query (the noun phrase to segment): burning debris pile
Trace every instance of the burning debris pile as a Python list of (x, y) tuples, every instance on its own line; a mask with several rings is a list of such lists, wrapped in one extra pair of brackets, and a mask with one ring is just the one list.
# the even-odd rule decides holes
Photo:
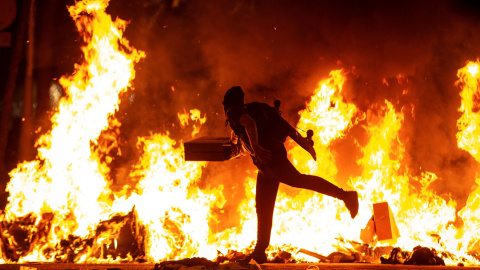
[(140, 240), (145, 237), (144, 227), (137, 223), (134, 209), (126, 215), (115, 215), (109, 220), (100, 222), (97, 227), (93, 236), (84, 238), (71, 234), (54, 246), (50, 246), (49, 242), (49, 234), (53, 227), (54, 213), (44, 213), (39, 221), (32, 213), (11, 222), (3, 221), (0, 225), (2, 232), (2, 239), (1, 248), (3, 259), (12, 262), (17, 262), (22, 258), (27, 256), (38, 246), (44, 246), (41, 256), (52, 262), (67, 263), (75, 262), (83, 256), (90, 256), (99, 259), (118, 258), (122, 260), (128, 259), (128, 261), (141, 261), (145, 254), (145, 248)]
[[(244, 258), (255, 237), (256, 218), (254, 209), (255, 181), (251, 172), (243, 179), (245, 198), (240, 202), (237, 211), (222, 219), (226, 202), (222, 186), (213, 187), (199, 183), (207, 162), (184, 162), (182, 141), (170, 139), (169, 132), (138, 138), (137, 146), (141, 155), (121, 182), (111, 175), (110, 160), (120, 151), (114, 151), (117, 132), (106, 132), (122, 125), (115, 117), (120, 95), (131, 89), (131, 82), (135, 76), (134, 65), (147, 55), (133, 48), (123, 36), (127, 23), (119, 19), (113, 21), (105, 11), (109, 0), (83, 0), (68, 8), (84, 40), (84, 63), (76, 65), (74, 74), (60, 79), (66, 93), (52, 119), (52, 128), (37, 141), (38, 156), (35, 160), (23, 163), (10, 172), (9, 203), (0, 217), (0, 257), (5, 263), (30, 261), (53, 262), (174, 262), (195, 258), (202, 262), (215, 264)], [(312, 160), (301, 148), (287, 142), (291, 161), (298, 169), (336, 181), (339, 171), (336, 166), (340, 159), (333, 148), (348, 139), (350, 148), (359, 149), (359, 157), (351, 155), (360, 170), (343, 185), (352, 187), (360, 193), (360, 208), (358, 218), (351, 220), (347, 209), (336, 200), (306, 191), (294, 191), (282, 186), (277, 198), (271, 242), (270, 261), (285, 263), (318, 260), (324, 262), (371, 262), (429, 264), (456, 264), (464, 258), (466, 263), (479, 263), (475, 254), (479, 249), (480, 187), (473, 189), (465, 205), (458, 209), (456, 202), (432, 191), (432, 183), (439, 179), (435, 173), (411, 168), (405, 147), (410, 143), (405, 118), (415, 119), (414, 105), (396, 100), (385, 100), (366, 108), (358, 107), (343, 90), (349, 71), (333, 70), (326, 79), (321, 81), (304, 110), (300, 111), (298, 125), (303, 130), (313, 130), (317, 161)], [(478, 100), (480, 80), (479, 62), (471, 62), (459, 70), (457, 86), (461, 89), (461, 116), (458, 122), (458, 146), (480, 161), (477, 143), (480, 139)], [(399, 234), (386, 248), (377, 229), (366, 241), (360, 232), (372, 219), (372, 205), (388, 202), (390, 216), (394, 216)], [(178, 114), (181, 127), (193, 126), (193, 133), (183, 140), (191, 140), (207, 120), (198, 109), (192, 109)], [(402, 95), (407, 96), (410, 90), (407, 76), (398, 76), (399, 85), (405, 88)], [(220, 224), (241, 212), (238, 224), (227, 227)], [(378, 216), (373, 219), (377, 226), (382, 219)]]
[(381, 258), (382, 264), (395, 264), (418, 265), (445, 265), (444, 260), (437, 254), (435, 250), (425, 247), (418, 246), (413, 249), (413, 253), (403, 251), (399, 248), (393, 248), (388, 258)]

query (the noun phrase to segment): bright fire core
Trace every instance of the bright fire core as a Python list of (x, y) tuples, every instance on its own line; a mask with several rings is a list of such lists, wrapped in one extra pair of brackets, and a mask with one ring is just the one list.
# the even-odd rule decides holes
[[(130, 46), (122, 36), (127, 23), (119, 19), (113, 21), (105, 11), (109, 0), (84, 0), (68, 8), (86, 44), (83, 48), (84, 62), (76, 66), (74, 75), (64, 77), (59, 81), (67, 93), (53, 116), (51, 130), (37, 141), (38, 156), (35, 160), (19, 164), (10, 174), (11, 178), (7, 188), (10, 194), (9, 203), (1, 218), (1, 254), (4, 262), (43, 261), (101, 262), (127, 260), (139, 257), (151, 262), (201, 256), (212, 259), (228, 249), (243, 250), (250, 247), (256, 235), (256, 220), (254, 206), (254, 174), (244, 179), (246, 199), (237, 206), (243, 217), (238, 226), (219, 232), (212, 232), (208, 225), (219, 221), (213, 209), (222, 209), (225, 203), (222, 186), (201, 188), (196, 185), (207, 162), (184, 162), (182, 146), (165, 134), (156, 134), (138, 139), (138, 148), (143, 153), (129, 175), (137, 184), (113, 191), (109, 174), (110, 150), (114, 147), (119, 123), (114, 117), (121, 93), (131, 90), (131, 81), (135, 78), (134, 65), (146, 54)], [(360, 242), (359, 235), (372, 215), (372, 203), (388, 202), (395, 217), (400, 234), (394, 245), (409, 250), (418, 245), (448, 251), (454, 254), (446, 263), (455, 263), (456, 258), (463, 257), (475, 261), (467, 252), (479, 248), (480, 187), (472, 191), (464, 207), (457, 213), (456, 202), (443, 198), (432, 192), (429, 185), (438, 178), (434, 173), (425, 171), (419, 176), (411, 175), (406, 167), (402, 125), (406, 114), (413, 114), (414, 108), (397, 109), (387, 100), (363, 112), (349, 101), (342, 90), (346, 77), (342, 70), (334, 70), (318, 85), (305, 109), (300, 112), (299, 128), (313, 130), (318, 161), (314, 161), (300, 147), (287, 143), (291, 160), (300, 171), (321, 176), (334, 182), (338, 173), (335, 154), (330, 150), (334, 141), (343, 140), (355, 126), (362, 128), (368, 136), (366, 143), (360, 145), (362, 156), (356, 161), (363, 171), (355, 177), (351, 177), (347, 184), (360, 193), (359, 217), (352, 220), (342, 202), (308, 191), (290, 192), (282, 188), (277, 199), (272, 236), (272, 247), (293, 250), (302, 248), (324, 254), (350, 247), (342, 239)], [(471, 62), (457, 72), (461, 103), (457, 137), (458, 147), (467, 151), (480, 163), (477, 143), (480, 139), (480, 116), (475, 103), (479, 94), (478, 62)], [(184, 140), (192, 139), (206, 119), (199, 110), (193, 109), (178, 114), (180, 124), (193, 128), (193, 134)], [(122, 237), (132, 239), (127, 250), (120, 241)], [(458, 218), (464, 222), (461, 226), (452, 225)], [(300, 254), (294, 254), (300, 259), (314, 260)], [(109, 136), (100, 136), (103, 132), (109, 132)]]

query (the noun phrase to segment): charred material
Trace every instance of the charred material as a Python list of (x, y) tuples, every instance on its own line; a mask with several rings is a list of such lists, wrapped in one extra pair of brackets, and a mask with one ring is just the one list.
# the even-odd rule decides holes
[[(95, 234), (90, 237), (81, 237), (73, 235), (69, 235), (65, 238), (55, 245), (49, 244), (52, 240), (51, 230), (53, 221), (55, 217), (55, 213), (45, 213), (39, 218), (32, 214), (18, 218), (14, 221), (4, 221), (0, 222), (0, 250), (1, 258), (8, 262), (18, 262), (20, 258), (32, 253), (36, 247), (42, 247), (41, 254), (45, 260), (64, 263), (73, 263), (77, 262), (79, 258), (86, 254), (91, 254), (95, 257), (101, 259), (105, 259), (109, 257), (116, 258), (142, 261), (145, 254), (145, 248), (144, 241), (145, 231), (144, 227), (137, 222), (135, 208), (126, 215), (116, 215), (108, 220), (100, 222), (96, 229)], [(107, 243), (98, 244), (96, 239), (107, 239)]]
[(276, 252), (274, 259), (270, 262), (273, 263), (295, 263), (297, 262), (293, 257), (291, 253), (286, 251), (280, 250), (277, 254)]
[(412, 253), (402, 251), (401, 249), (397, 247), (392, 249), (389, 258), (381, 258), (381, 264), (393, 264), (416, 265), (445, 265), (444, 260), (439, 256), (437, 254), (436, 250), (432, 248), (418, 246), (414, 248)]
[(409, 257), (409, 253), (407, 252), (402, 251), (400, 248), (396, 247), (392, 249), (388, 258), (381, 257), (380, 260), (382, 264), (401, 264), (405, 263), (406, 259)]
[(227, 261), (229, 261), (233, 262), (245, 259), (245, 258), (247, 255), (245, 253), (234, 250), (228, 250), (228, 253), (225, 255), (219, 252), (219, 253), (215, 261), (219, 263), (223, 263)]
[(102, 245), (101, 253), (101, 257), (105, 259), (110, 256), (114, 258), (126, 259), (129, 255), (130, 257), (141, 261), (145, 254), (145, 248), (144, 241), (145, 232), (144, 227), (138, 224), (135, 209), (133, 209), (126, 215), (114, 215), (111, 219), (101, 222), (97, 228), (95, 237), (98, 238), (102, 236), (105, 237), (109, 237), (111, 243)]
[(445, 263), (443, 259), (437, 255), (437, 254), (436, 250), (432, 248), (432, 249), (425, 247), (418, 246), (413, 249), (413, 252), (411, 256), (404, 264), (411, 265), (445, 265)]
[(21, 217), (14, 221), (9, 222), (7, 221), (0, 222), (0, 235), (1, 245), (0, 243), (2, 258), (7, 261), (17, 262), (22, 257), (30, 253), (36, 244), (46, 243), (48, 240), (47, 236), (51, 226), (51, 222), (53, 218), (53, 213), (46, 213), (42, 215), (42, 219), (36, 225), (37, 218), (32, 214)]

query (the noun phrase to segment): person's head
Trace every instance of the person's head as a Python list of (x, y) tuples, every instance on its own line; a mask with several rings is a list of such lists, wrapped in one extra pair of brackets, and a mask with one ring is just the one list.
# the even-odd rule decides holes
[(227, 91), (224, 96), (223, 102), (222, 103), (224, 107), (224, 111), (227, 112), (228, 109), (234, 106), (240, 105), (240, 106), (244, 105), (244, 93), (241, 87), (239, 86), (234, 86), (227, 90)]

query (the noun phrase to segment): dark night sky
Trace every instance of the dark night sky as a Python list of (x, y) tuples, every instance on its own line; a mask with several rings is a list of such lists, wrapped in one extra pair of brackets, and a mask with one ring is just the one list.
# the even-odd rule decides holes
[[(454, 85), (457, 70), (465, 65), (466, 61), (480, 57), (480, 1), (455, 0), (421, 1), (274, 1), (242, 0), (230, 1), (182, 0), (177, 7), (172, 7), (172, 1), (161, 1), (160, 8), (154, 8), (145, 1), (111, 0), (107, 12), (130, 22), (125, 34), (131, 45), (146, 52), (147, 56), (137, 67), (137, 77), (133, 83), (135, 88), (135, 102), (122, 104), (118, 115), (127, 133), (126, 140), (134, 146), (137, 136), (162, 131), (176, 121), (177, 112), (197, 108), (206, 113), (208, 120), (200, 135), (224, 136), (227, 131), (223, 126), (224, 118), (220, 102), (226, 89), (234, 85), (241, 85), (246, 91), (247, 101), (260, 99), (270, 104), (275, 99), (283, 100), (284, 116), (292, 122), (298, 121), (297, 111), (302, 109), (320, 80), (327, 78), (329, 70), (343, 68), (350, 71), (354, 66), (356, 74), (347, 82), (345, 91), (351, 101), (363, 109), (387, 99), (399, 105), (410, 103), (416, 107), (416, 116), (407, 123), (409, 142), (407, 146), (412, 166), (420, 171), (433, 171), (441, 178), (438, 188), (440, 192), (453, 191), (455, 197), (464, 198), (472, 185), (475, 164), (467, 154), (457, 149), (455, 140), (457, 112), (460, 102), (457, 89)], [(38, 37), (53, 39), (54, 77), (73, 73), (73, 64), (81, 59), (79, 47), (81, 42), (65, 7), (74, 1), (56, 1), (55, 35)], [(401, 86), (382, 87), (382, 79), (393, 80), (400, 72), (410, 78), (411, 95), (400, 100)], [(7, 73), (2, 59), (2, 86)], [(8, 56), (9, 49), (0, 48), (1, 57)], [(175, 93), (170, 90), (171, 86), (175, 86)], [(458, 181), (465, 183), (459, 188)], [(40, 21), (36, 27), (43, 27)]]

